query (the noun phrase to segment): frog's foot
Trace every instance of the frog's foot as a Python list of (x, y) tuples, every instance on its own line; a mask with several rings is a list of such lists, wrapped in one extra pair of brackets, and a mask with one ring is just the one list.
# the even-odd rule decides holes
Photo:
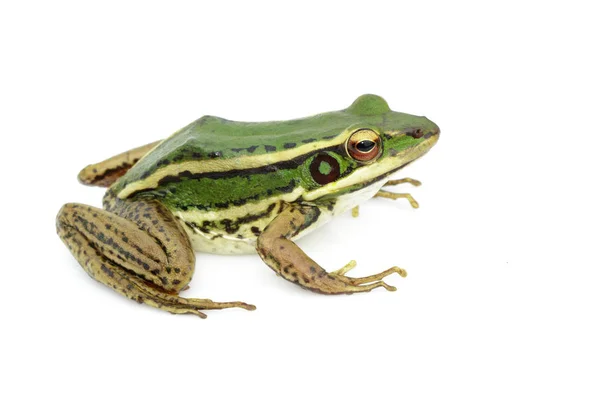
[[(211, 310), (238, 307), (250, 310), (256, 309), (256, 307), (242, 302), (216, 302), (206, 299), (183, 298), (174, 293), (167, 293), (143, 280), (120, 267), (107, 262), (102, 263), (102, 260), (93, 257), (86, 261), (84, 269), (95, 279), (129, 298), (156, 308), (164, 310), (174, 314), (191, 314), (196, 315), (204, 319), (207, 315), (200, 310)], [(97, 264), (101, 265), (99, 269), (95, 266)], [(91, 270), (95, 275), (90, 274)]]
[(397, 273), (402, 276), (406, 276), (406, 272), (398, 267), (394, 267), (375, 275), (358, 278), (346, 277), (346, 273), (356, 266), (356, 262), (352, 261), (342, 268), (329, 274), (313, 260), (304, 253), (290, 238), (296, 236), (299, 232), (312, 224), (319, 216), (318, 207), (306, 205), (288, 205), (268, 226), (259, 237), (257, 241), (257, 249), (260, 256), (273, 270), (286, 279), (307, 289), (324, 294), (334, 294), (368, 292), (380, 286), (392, 292), (397, 289), (381, 280), (390, 274)]
[(416, 187), (421, 186), (422, 183), (420, 181), (410, 178), (404, 178), (402, 179), (390, 180), (386, 182), (384, 186), (393, 186), (401, 184), (408, 183)]
[[(419, 204), (410, 194), (406, 193), (394, 193), (384, 190), (380, 190), (374, 197), (381, 197), (391, 199), (396, 199), (403, 198), (407, 199), (413, 208), (419, 208)], [(401, 184), (408, 183), (416, 187), (421, 186), (421, 182), (417, 180), (410, 178), (402, 178), (404, 179), (391, 180), (386, 182), (384, 186), (393, 186)]]
[(141, 158), (160, 143), (160, 140), (125, 152), (117, 155), (98, 163), (89, 165), (79, 172), (78, 178), (81, 183), (92, 186), (108, 187), (124, 174)]
[(381, 190), (375, 194), (375, 197), (381, 197), (395, 200), (396, 199), (402, 198), (406, 198), (409, 202), (413, 208), (419, 208), (419, 205), (417, 201), (410, 194), (406, 193), (394, 193), (383, 190)]
[[(381, 190), (373, 197), (381, 197), (393, 199), (402, 198), (407, 198), (413, 208), (418, 208), (419, 206), (418, 202), (409, 194), (398, 194), (383, 190)], [(386, 182), (384, 186), (393, 186), (405, 183), (408, 183), (414, 186), (420, 186), (421, 182), (417, 180), (410, 178), (402, 178), (404, 179), (391, 180)], [(354, 206), (351, 211), (352, 217), (357, 218), (359, 215), (359, 206)]]
[(375, 282), (375, 285), (381, 281), (379, 286), (383, 286), (385, 288), (390, 291), (394, 291), (397, 289), (395, 287), (385, 284), (386, 283), (380, 280), (394, 273), (398, 274), (402, 277), (406, 277), (407, 275), (406, 271), (398, 267), (393, 267), (380, 273), (364, 277), (358, 278), (353, 278), (345, 276), (347, 272), (355, 268), (357, 264), (355, 260), (351, 260), (348, 264), (338, 270), (331, 272), (330, 275), (337, 275), (343, 280), (353, 285), (360, 285), (367, 284)]
[(190, 299), (179, 297), (178, 293), (188, 285), (193, 273), (195, 257), (187, 236), (170, 212), (158, 203), (140, 201), (136, 202), (128, 202), (112, 198), (107, 200), (106, 205), (109, 211), (78, 204), (66, 204), (59, 212), (57, 219), (57, 232), (83, 268), (91, 277), (129, 298), (176, 314), (191, 313), (203, 318), (207, 316), (200, 310), (219, 309), (238, 307), (253, 310), (254, 306), (240, 302), (216, 302), (206, 299)]

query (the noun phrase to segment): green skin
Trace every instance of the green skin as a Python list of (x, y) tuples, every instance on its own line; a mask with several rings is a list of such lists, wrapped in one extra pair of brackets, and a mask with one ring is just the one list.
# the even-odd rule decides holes
[[(394, 290), (380, 279), (394, 272), (404, 274), (396, 267), (371, 277), (349, 278), (344, 275), (354, 264), (328, 274), (291, 241), (325, 223), (332, 217), (379, 193), (391, 174), (426, 153), (439, 138), (439, 128), (426, 118), (391, 111), (384, 99), (373, 95), (360, 96), (348, 109), (295, 120), (260, 123), (234, 122), (211, 116), (205, 116), (185, 127), (157, 145), (151, 144), (88, 167), (80, 175), (80, 180), (87, 184), (111, 185), (105, 197), (103, 210), (72, 204), (65, 205), (57, 217), (58, 233), (91, 276), (130, 298), (176, 313), (191, 313), (204, 316), (199, 310), (237, 306), (252, 309), (250, 305), (238, 302), (218, 303), (209, 300), (183, 299), (176, 294), (188, 284), (193, 272), (193, 249), (226, 254), (257, 251), (266, 263), (284, 278), (316, 292), (331, 294), (367, 291), (379, 286)], [(357, 158), (350, 149), (354, 135), (366, 130), (379, 141), (371, 153), (374, 158), (367, 160)], [(112, 228), (116, 223), (121, 223), (123, 231)], [(176, 260), (172, 259), (175, 253), (185, 255)], [(92, 255), (81, 256), (86, 247)], [(157, 267), (145, 268), (154, 262)]]

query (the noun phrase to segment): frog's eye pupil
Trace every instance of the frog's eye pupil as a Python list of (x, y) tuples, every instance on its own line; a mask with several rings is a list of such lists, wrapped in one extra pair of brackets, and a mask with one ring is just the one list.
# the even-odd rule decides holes
[(374, 148), (375, 144), (373, 141), (369, 140), (362, 140), (356, 144), (356, 149), (359, 151), (366, 153), (370, 151)]

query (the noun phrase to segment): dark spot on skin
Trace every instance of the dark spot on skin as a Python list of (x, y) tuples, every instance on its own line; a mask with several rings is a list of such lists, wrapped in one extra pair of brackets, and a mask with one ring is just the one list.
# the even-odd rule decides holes
[(318, 139), (310, 138), (309, 139), (305, 139), (301, 141), (304, 143), (309, 143), (314, 142)]
[(266, 152), (271, 152), (276, 151), (276, 147), (274, 146), (269, 145), (265, 145), (264, 147)]
[(218, 158), (222, 156), (222, 153), (219, 151), (213, 151), (215, 152), (211, 152), (207, 155), (211, 158)]
[(176, 268), (174, 269), (175, 273), (179, 274), (181, 272), (180, 268)]
[(168, 283), (168, 281), (166, 277), (162, 277), (161, 280), (161, 282), (164, 284), (162, 285), (167, 285)]
[(286, 149), (290, 149), (296, 147), (296, 143), (286, 143), (282, 146)]
[(180, 280), (173, 280), (173, 285), (178, 285), (182, 282)]
[(252, 226), (251, 229), (251, 231), (254, 235), (259, 236), (260, 234), (260, 229), (258, 227), (254, 226)]
[(101, 264), (101, 270), (110, 277), (114, 277), (114, 272), (107, 267), (106, 266), (105, 264)]
[(314, 266), (310, 266), (310, 270), (312, 273), (316, 273), (316, 268)]
[(247, 151), (250, 153), (253, 153), (258, 147), (257, 145), (253, 146), (252, 146), (248, 148), (247, 147)]
[(287, 274), (288, 272), (289, 274), (289, 270), (288, 267), (284, 267), (283, 270), (283, 272)]

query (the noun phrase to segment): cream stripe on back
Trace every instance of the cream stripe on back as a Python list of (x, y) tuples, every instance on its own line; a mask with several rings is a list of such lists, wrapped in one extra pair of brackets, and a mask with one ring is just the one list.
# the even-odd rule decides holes
[(347, 138), (347, 134), (342, 134), (333, 139), (309, 143), (295, 148), (276, 152), (251, 156), (244, 156), (228, 159), (222, 159), (195, 161), (186, 161), (181, 163), (168, 165), (156, 171), (146, 179), (135, 181), (128, 184), (117, 194), (119, 198), (126, 198), (134, 192), (145, 189), (156, 188), (160, 180), (168, 176), (175, 176), (182, 172), (187, 171), (194, 174), (201, 173), (220, 172), (224, 172), (232, 170), (241, 170), (261, 167), (292, 159), (317, 150), (341, 144), (345, 142)]

